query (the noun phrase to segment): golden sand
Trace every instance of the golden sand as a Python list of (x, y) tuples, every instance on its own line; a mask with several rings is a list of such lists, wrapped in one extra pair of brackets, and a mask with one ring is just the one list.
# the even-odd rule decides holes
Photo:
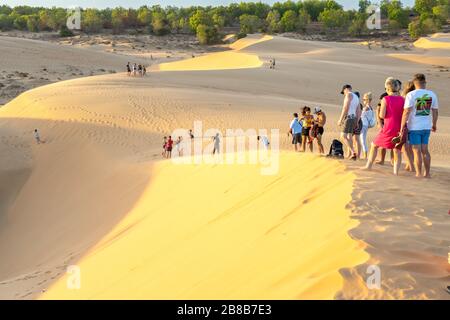
[(123, 220), (77, 263), (81, 271), (81, 290), (69, 290), (66, 285), (69, 275), (61, 277), (41, 298), (46, 299), (307, 299), (312, 298), (331, 299), (344, 284), (339, 269), (363, 263), (368, 257), (361, 244), (349, 237), (348, 230), (356, 226), (357, 222), (349, 218), (350, 211), (344, 209), (350, 198), (354, 176), (332, 161), (310, 156), (301, 157), (295, 153), (282, 154), (279, 174), (268, 177), (261, 176), (257, 165), (175, 165), (170, 162), (159, 162), (153, 168), (151, 181), (140, 199)]
[(221, 70), (255, 68), (261, 67), (263, 63), (257, 55), (240, 52), (242, 50), (252, 45), (270, 40), (271, 36), (264, 36), (260, 37), (250, 37), (241, 39), (230, 45), (231, 51), (228, 51), (210, 54), (185, 60), (160, 64), (158, 67), (160, 71), (196, 71)]

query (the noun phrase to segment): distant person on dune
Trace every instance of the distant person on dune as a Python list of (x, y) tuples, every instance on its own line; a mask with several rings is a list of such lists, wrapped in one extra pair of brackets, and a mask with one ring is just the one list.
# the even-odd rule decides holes
[(133, 72), (133, 76), (136, 76), (137, 70), (137, 64), (135, 63), (134, 62), (132, 70)]
[[(405, 98), (403, 117), (401, 123), (401, 130), (407, 125), (408, 131), (408, 140), (412, 148), (414, 156), (414, 165), (416, 173), (416, 177), (420, 177), (431, 178), (430, 172), (431, 166), (431, 156), (428, 147), (431, 132), (437, 132), (438, 110), (439, 106), (437, 96), (433, 91), (426, 89), (426, 78), (424, 74), (416, 74), (413, 79), (415, 90), (408, 93)], [(424, 163), (424, 171), (421, 170)]]
[(143, 71), (143, 76), (145, 76), (147, 72), (146, 67), (144, 66), (142, 67)]
[(294, 118), (290, 124), (290, 130), (288, 134), (292, 134), (292, 143), (296, 152), (300, 151), (299, 150), (298, 148), (302, 141), (302, 125), (300, 122), (298, 113), (293, 113)]
[(363, 99), (363, 108), (361, 116), (362, 124), (361, 134), (360, 137), (360, 141), (362, 149), (362, 158), (367, 161), (368, 156), (369, 148), (367, 140), (368, 130), (376, 126), (376, 120), (375, 113), (372, 107), (373, 95), (371, 92), (364, 94)]
[(162, 157), (165, 158), (166, 158), (167, 150), (167, 138), (168, 137), (164, 136), (163, 141), (163, 148)]
[(169, 136), (167, 142), (166, 154), (166, 158), (171, 158), (171, 155), (174, 141), (173, 141), (171, 136)]
[(43, 142), (40, 137), (40, 135), (37, 128), (36, 130), (35, 128), (34, 132), (34, 136), (37, 144), (39, 144), (43, 143)]
[(269, 139), (265, 136), (257, 136), (257, 139), (265, 149), (269, 149), (270, 144)]
[(191, 140), (195, 138), (193, 132), (193, 131), (191, 128), (189, 131), (189, 135)]
[(324, 111), (319, 107), (315, 107), (314, 113), (317, 117), (314, 122), (313, 129), (312, 128), (313, 133), (311, 135), (312, 139), (317, 139), (318, 148), (320, 153), (323, 154), (325, 153), (324, 148), (322, 143), (322, 139), (324, 132), (324, 127), (326, 123), (326, 115)]
[(376, 158), (378, 149), (382, 148), (390, 150), (394, 150), (394, 175), (398, 175), (400, 168), (402, 159), (401, 156), (401, 147), (399, 148), (392, 140), (397, 137), (399, 132), (400, 132), (403, 112), (403, 107), (405, 104), (405, 99), (400, 94), (401, 85), (396, 79), (392, 79), (386, 83), (386, 87), (388, 96), (384, 97), (381, 103), (380, 116), (384, 121), (384, 126), (373, 142), (371, 148), (368, 161), (365, 169), (371, 170)]
[(311, 113), (311, 108), (307, 106), (305, 106), (302, 110), (302, 116), (301, 120), (302, 124), (302, 152), (306, 152), (306, 147), (307, 143), (311, 152), (313, 152), (313, 141), (310, 136), (310, 132), (314, 124), (314, 117)]
[(175, 146), (178, 153), (178, 156), (181, 157), (183, 156), (183, 139), (180, 135), (175, 143)]
[(214, 144), (213, 155), (217, 154), (215, 153), (220, 153), (220, 136), (218, 132), (213, 138)]
[(344, 101), (342, 110), (341, 115), (339, 119), (338, 124), (341, 128), (341, 139), (343, 143), (351, 152), (350, 159), (357, 161), (357, 155), (353, 146), (352, 138), (358, 119), (358, 113), (360, 110), (359, 104), (359, 99), (357, 95), (352, 92), (352, 86), (348, 84), (343, 86), (341, 93), (344, 97)]
[(131, 69), (130, 62), (128, 62), (126, 66), (127, 71), (127, 75), (130, 76), (131, 74)]

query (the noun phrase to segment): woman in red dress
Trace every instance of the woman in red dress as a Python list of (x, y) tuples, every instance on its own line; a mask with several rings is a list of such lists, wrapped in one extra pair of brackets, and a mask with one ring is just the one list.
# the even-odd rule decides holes
[(397, 137), (400, 131), (405, 99), (400, 94), (401, 87), (398, 81), (392, 79), (387, 82), (386, 85), (388, 96), (384, 97), (381, 103), (380, 112), (379, 116), (384, 120), (384, 125), (372, 144), (368, 161), (365, 168), (369, 170), (371, 169), (376, 158), (378, 149), (381, 148), (392, 150), (394, 150), (394, 175), (398, 175), (400, 168), (402, 159), (401, 158), (401, 149), (396, 148), (392, 140), (393, 138)]

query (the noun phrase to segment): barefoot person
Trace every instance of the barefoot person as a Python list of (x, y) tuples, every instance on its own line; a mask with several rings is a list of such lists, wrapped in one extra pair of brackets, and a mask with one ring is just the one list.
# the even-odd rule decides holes
[(288, 134), (291, 134), (293, 139), (292, 138), (292, 143), (294, 147), (294, 149), (297, 153), (300, 149), (298, 148), (302, 141), (302, 125), (300, 122), (298, 113), (293, 113), (294, 118), (290, 124), (290, 130)]
[(220, 151), (220, 137), (219, 133), (215, 133), (217, 134), (213, 137), (214, 145), (213, 154), (214, 156), (217, 152), (219, 155)]
[(162, 154), (161, 154), (163, 158), (166, 158), (167, 150), (167, 138), (168, 137), (164, 136), (163, 141), (163, 149)]
[[(414, 170), (414, 157), (411, 145), (409, 144), (408, 139), (406, 139), (402, 151), (404, 155), (406, 160), (406, 164), (405, 169), (406, 171), (413, 172)], [(407, 94), (415, 90), (415, 86), (413, 81), (408, 81), (402, 93), (402, 96), (406, 99)]]
[(183, 155), (184, 148), (183, 147), (183, 137), (181, 136), (179, 136), (176, 141), (175, 143), (175, 147), (179, 157), (182, 157)]
[[(408, 132), (408, 139), (413, 151), (414, 157), (414, 165), (417, 177), (421, 177), (430, 178), (431, 158), (428, 147), (431, 131), (436, 132), (437, 128), (438, 114), (438, 99), (436, 94), (432, 91), (426, 89), (426, 78), (424, 74), (416, 74), (413, 79), (416, 90), (409, 93), (406, 96), (404, 107), (404, 111), (401, 126), (402, 130), (407, 124)], [(424, 164), (424, 171), (422, 171), (422, 164)]]
[(131, 69), (130, 62), (128, 62), (126, 66), (127, 71), (127, 75), (130, 76), (131, 74)]
[(302, 152), (306, 152), (306, 147), (307, 143), (311, 152), (313, 152), (313, 142), (310, 136), (310, 132), (314, 124), (314, 117), (311, 113), (311, 108), (306, 106), (305, 106), (302, 111), (302, 116), (301, 120), (302, 124)]
[(369, 171), (371, 169), (376, 158), (378, 149), (383, 148), (389, 150), (394, 150), (394, 175), (398, 175), (401, 164), (401, 148), (396, 150), (394, 143), (391, 141), (397, 136), (400, 131), (403, 112), (403, 107), (405, 104), (405, 99), (399, 94), (400, 87), (399, 82), (394, 79), (392, 79), (386, 83), (386, 87), (388, 95), (381, 101), (380, 116), (384, 121), (384, 126), (373, 142), (371, 148), (369, 158), (366, 167)]
[(344, 97), (344, 101), (342, 111), (337, 125), (341, 127), (341, 140), (346, 147), (350, 150), (351, 155), (350, 159), (357, 160), (357, 155), (353, 146), (352, 140), (352, 136), (357, 125), (359, 105), (360, 104), (358, 96), (352, 92), (352, 86), (347, 84), (343, 86), (341, 93)]
[(362, 159), (367, 160), (369, 149), (367, 139), (368, 132), (370, 128), (373, 128), (376, 124), (376, 120), (374, 111), (372, 107), (373, 95), (371, 92), (364, 94), (363, 99), (363, 108), (361, 116), (362, 126), (360, 138), (360, 141), (362, 149)]
[[(357, 155), (357, 159), (360, 159), (362, 150), (361, 140), (360, 138), (362, 130), (363, 125), (361, 117), (363, 107), (361, 103), (360, 103), (357, 110), (357, 119), (356, 126), (354, 130), (352, 138), (355, 151)], [(361, 101), (360, 93), (359, 92), (355, 92), (355, 93), (360, 100)]]
[(34, 136), (37, 144), (41, 144), (42, 142), (38, 129), (35, 129), (34, 132)]
[(316, 131), (313, 136), (317, 139), (318, 148), (320, 153), (323, 154), (325, 153), (324, 147), (322, 143), (322, 139), (324, 132), (324, 126), (326, 125), (326, 121), (327, 121), (326, 115), (320, 107), (316, 107), (314, 112), (317, 118), (316, 118), (314, 126), (315, 130), (313, 131)]
[(173, 141), (171, 136), (169, 136), (167, 141), (166, 154), (166, 158), (171, 158), (172, 154), (172, 150), (174, 142), (175, 141)]

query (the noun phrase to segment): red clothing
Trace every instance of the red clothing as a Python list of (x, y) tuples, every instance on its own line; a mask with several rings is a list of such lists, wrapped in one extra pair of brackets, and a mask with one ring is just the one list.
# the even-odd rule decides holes
[(392, 143), (392, 139), (398, 136), (401, 128), (401, 124), (404, 107), (405, 99), (401, 96), (385, 96), (386, 106), (386, 113), (384, 119), (384, 126), (374, 140), (374, 144), (381, 148), (388, 149), (394, 149), (395, 145)]

